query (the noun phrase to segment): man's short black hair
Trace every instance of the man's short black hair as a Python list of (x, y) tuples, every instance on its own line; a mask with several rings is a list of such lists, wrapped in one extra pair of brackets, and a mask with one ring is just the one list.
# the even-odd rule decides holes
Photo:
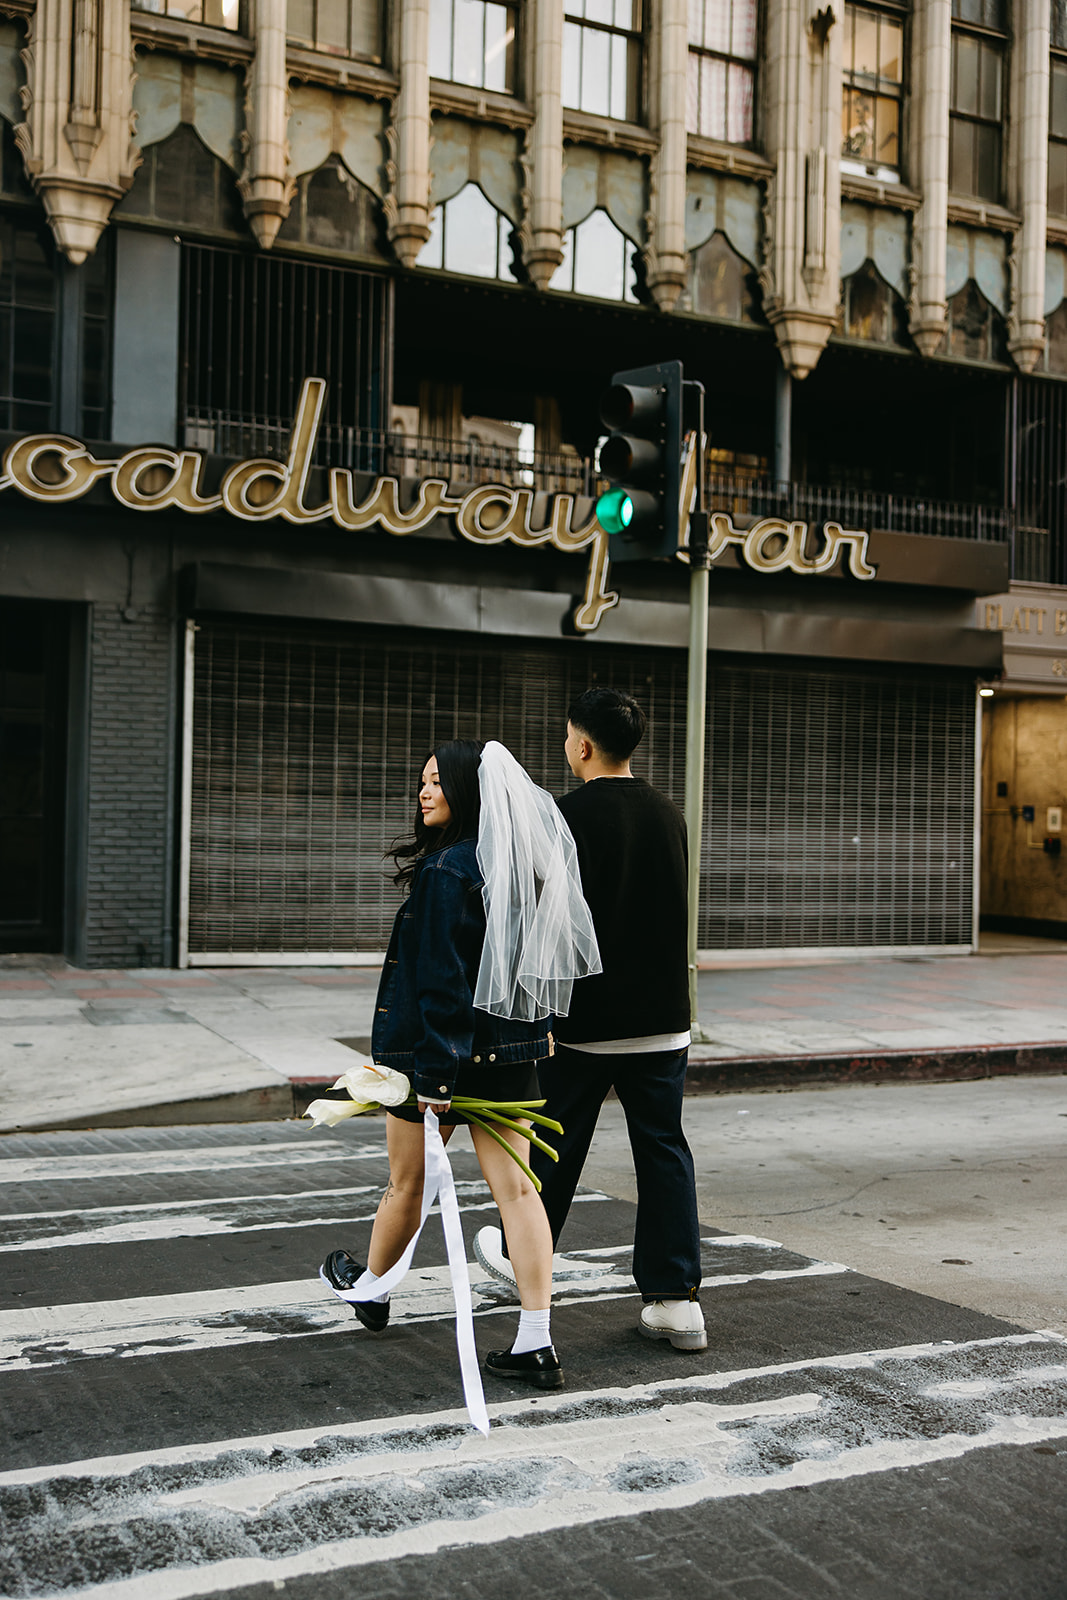
[(645, 734), (647, 723), (645, 714), (634, 697), (624, 691), (605, 686), (588, 689), (573, 701), (568, 711), (568, 720), (573, 727), (585, 735), (603, 754), (616, 763), (626, 762)]

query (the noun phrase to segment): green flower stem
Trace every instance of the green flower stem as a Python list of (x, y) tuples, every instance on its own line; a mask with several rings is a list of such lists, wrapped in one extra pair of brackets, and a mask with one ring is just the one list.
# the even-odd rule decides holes
[[(484, 1119), (515, 1132), (543, 1151), (554, 1161), (558, 1161), (558, 1154), (554, 1148), (534, 1134), (532, 1130), (497, 1113), (492, 1113), (484, 1111)], [(465, 1115), (474, 1115), (468, 1111)]]
[(534, 1111), (531, 1107), (545, 1104), (545, 1101), (523, 1102), (491, 1102), (457, 1095), (451, 1102), (455, 1108), (465, 1111), (471, 1109), (481, 1112), (495, 1112), (510, 1116), (526, 1119), (562, 1135), (563, 1130), (562, 1125), (557, 1121)]
[(541, 1184), (528, 1165), (518, 1154), (512, 1145), (487, 1122), (472, 1111), (468, 1110), (464, 1113), (469, 1117), (470, 1121), (481, 1127), (504, 1148), (516, 1163), (529, 1178), (539, 1194), (541, 1191)]

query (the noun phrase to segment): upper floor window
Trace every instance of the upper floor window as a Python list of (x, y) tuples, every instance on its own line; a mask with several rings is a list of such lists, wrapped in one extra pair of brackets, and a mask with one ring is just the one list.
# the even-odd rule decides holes
[(489, 90), (509, 92), (515, 88), (516, 7), (512, 5), (494, 3), (490, 0), (431, 0), (430, 16), (429, 69), (432, 76)]
[(514, 224), (493, 206), (478, 185), (469, 182), (458, 194), (434, 208), (430, 220), (430, 236), (419, 255), (417, 265), (463, 274), (515, 282), (511, 242)]
[(378, 0), (287, 0), (287, 35), (293, 43), (331, 54), (376, 58), (380, 56)]
[(753, 136), (755, 61), (757, 50), (757, 0), (689, 0), (689, 45), (687, 98), (687, 129), (694, 134), (736, 144), (751, 144)]
[(179, 18), (185, 21), (238, 32), (241, 25), (240, 0), (132, 0), (133, 9)]
[(1048, 210), (1059, 216), (1067, 216), (1067, 59), (1053, 55), (1050, 62), (1049, 147), (1048, 156)]
[(54, 370), (57, 305), (57, 284), (52, 250), (42, 230), (0, 220), (0, 428), (22, 431), (43, 431), (51, 426), (53, 419)]
[(598, 208), (563, 236), (563, 259), (550, 281), (551, 288), (599, 298), (636, 303), (634, 280), (636, 246), (615, 224), (604, 210)]
[(842, 76), (842, 166), (845, 171), (862, 171), (890, 181), (899, 179), (901, 106), (904, 62), (903, 17), (896, 13), (847, 4), (844, 9)]
[(1002, 36), (1006, 28), (1006, 0), (952, 0), (953, 21), (950, 117), (949, 181), (951, 190), (997, 203), (1001, 198), (1001, 173), (1005, 51), (1006, 41)]
[(640, 114), (642, 51), (641, 0), (564, 0), (564, 27), (562, 77), (562, 97), (564, 106), (614, 119), (635, 122)]

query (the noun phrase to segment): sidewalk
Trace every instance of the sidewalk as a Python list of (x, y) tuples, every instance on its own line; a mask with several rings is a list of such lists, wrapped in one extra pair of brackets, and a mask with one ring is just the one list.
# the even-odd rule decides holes
[[(0, 957), (0, 1132), (48, 1128), (241, 1121), (291, 1116), (353, 1061), (352, 1049), (368, 1048), (378, 973), (372, 968), (76, 971), (49, 957)], [(1008, 1073), (1067, 1072), (1067, 945), (998, 935), (986, 940), (978, 957), (799, 962), (786, 966), (710, 964), (699, 978), (699, 1020), (706, 1037), (691, 1050), (690, 1088), (694, 1092), (804, 1084), (988, 1077)]]

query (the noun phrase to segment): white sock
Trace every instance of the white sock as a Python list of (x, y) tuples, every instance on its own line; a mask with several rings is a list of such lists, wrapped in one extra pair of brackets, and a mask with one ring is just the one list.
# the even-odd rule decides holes
[[(387, 1291), (380, 1294), (375, 1294), (371, 1292), (364, 1295), (363, 1299), (379, 1302), (388, 1302), (391, 1294)], [(379, 1276), (371, 1273), (368, 1267), (365, 1275), (370, 1281), (371, 1288), (380, 1281)]]
[(542, 1310), (520, 1310), (518, 1330), (511, 1349), (511, 1354), (520, 1354), (544, 1348), (551, 1344), (550, 1327), (550, 1307)]

